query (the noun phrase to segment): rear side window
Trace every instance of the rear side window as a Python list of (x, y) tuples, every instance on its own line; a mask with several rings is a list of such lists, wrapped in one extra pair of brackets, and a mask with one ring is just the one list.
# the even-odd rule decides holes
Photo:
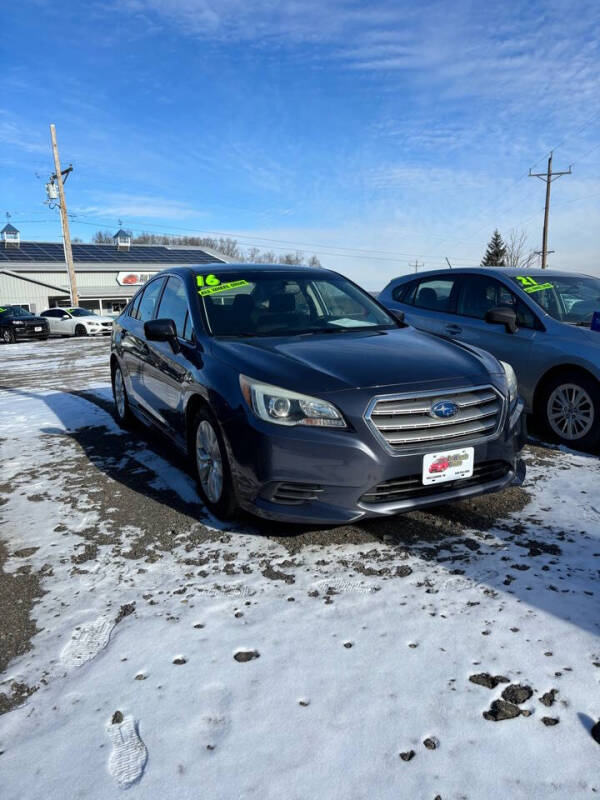
[(157, 314), (158, 318), (172, 319), (175, 325), (178, 337), (184, 338), (185, 325), (188, 308), (186, 292), (182, 281), (178, 278), (173, 276), (168, 278), (166, 286), (162, 296)]
[(161, 291), (166, 279), (163, 278), (154, 280), (147, 285), (143, 292), (137, 312), (137, 319), (143, 322), (148, 321), (154, 318)]
[(443, 312), (450, 312), (453, 310), (451, 301), (452, 297), (452, 293), (455, 283), (455, 278), (431, 278), (419, 281), (417, 287), (413, 303), (414, 306), (429, 310)]
[(397, 286), (392, 289), (392, 297), (394, 301), (399, 302), (409, 303), (415, 287), (415, 281), (410, 282), (401, 284)]

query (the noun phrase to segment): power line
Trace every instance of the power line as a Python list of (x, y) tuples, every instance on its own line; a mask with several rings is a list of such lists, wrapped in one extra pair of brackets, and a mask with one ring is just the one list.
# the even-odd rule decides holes
[[(145, 223), (142, 227), (132, 227), (133, 232), (143, 232), (149, 229), (158, 229), (156, 234), (176, 238), (182, 235), (173, 231), (185, 231), (191, 233), (234, 238), (243, 244), (255, 242), (267, 243), (271, 246), (276, 245), (285, 245), (308, 249), (315, 249), (319, 254), (349, 258), (357, 258), (363, 260), (398, 262), (404, 257), (419, 256), (442, 261), (444, 257), (440, 254), (424, 254), (412, 252), (368, 250), (368, 249), (351, 248), (335, 245), (321, 245), (313, 243), (286, 241), (252, 236), (233, 232), (211, 231), (203, 229), (174, 227), (172, 231), (163, 231), (161, 227)], [(110, 224), (110, 220), (96, 218), (97, 222), (89, 222), (78, 219), (75, 220), (78, 225), (84, 225), (97, 228), (99, 224)], [(47, 221), (33, 220), (17, 220), (21, 225), (28, 222), (39, 224)], [(375, 255), (372, 253), (387, 253), (391, 256), (397, 256), (389, 258)], [(452, 256), (458, 260), (463, 261), (471, 260), (467, 257)], [(282, 251), (286, 249), (280, 246), (274, 246), (273, 249)], [(473, 260), (473, 266), (477, 265)]]

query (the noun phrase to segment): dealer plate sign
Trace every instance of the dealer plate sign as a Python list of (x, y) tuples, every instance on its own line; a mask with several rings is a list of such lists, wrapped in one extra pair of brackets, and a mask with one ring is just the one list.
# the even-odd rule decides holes
[(423, 458), (422, 479), (423, 485), (429, 485), (472, 477), (474, 462), (474, 447), (458, 449), (427, 454)]

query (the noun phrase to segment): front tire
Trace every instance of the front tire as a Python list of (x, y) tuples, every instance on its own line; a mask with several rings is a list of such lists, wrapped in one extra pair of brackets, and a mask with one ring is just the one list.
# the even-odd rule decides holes
[(235, 516), (239, 509), (234, 489), (230, 466), (223, 437), (215, 417), (208, 409), (202, 408), (196, 414), (193, 421), (190, 446), (197, 479), (199, 493), (205, 505), (214, 515), (223, 520), (228, 520)]
[(87, 336), (87, 331), (84, 325), (80, 324), (77, 324), (74, 331), (74, 335), (77, 337)]
[(6, 344), (11, 344), (15, 343), (16, 339), (15, 332), (8, 328), (5, 328), (2, 332), (2, 341)]
[(130, 427), (133, 421), (133, 416), (130, 409), (127, 393), (123, 376), (120, 366), (116, 365), (112, 373), (112, 380), (113, 396), (115, 404), (115, 415), (120, 426), (126, 429)]
[(595, 449), (600, 443), (600, 385), (591, 377), (575, 372), (566, 372), (554, 377), (544, 388), (540, 402), (540, 409), (546, 433), (551, 439), (571, 448), (586, 450)]

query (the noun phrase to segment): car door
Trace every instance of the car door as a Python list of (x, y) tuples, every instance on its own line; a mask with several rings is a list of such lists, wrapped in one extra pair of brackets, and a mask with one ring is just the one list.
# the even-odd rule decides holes
[(57, 333), (68, 336), (74, 336), (75, 334), (76, 321), (74, 317), (64, 309), (57, 309), (58, 313), (56, 316)]
[(175, 350), (170, 342), (148, 342), (149, 356), (143, 366), (143, 379), (145, 397), (152, 407), (161, 424), (168, 428), (178, 438), (183, 436), (185, 428), (183, 419), (185, 406), (186, 388), (192, 380), (193, 375), (202, 365), (201, 357), (197, 349), (195, 336), (189, 311), (187, 293), (182, 279), (176, 276), (170, 276), (163, 291), (155, 318), (173, 320), (177, 333), (177, 342)]
[(47, 320), (49, 326), (49, 330), (50, 334), (55, 335), (59, 333), (58, 329), (59, 325), (59, 319), (62, 315), (61, 309), (50, 309), (42, 312), (41, 316)]
[(457, 277), (453, 275), (438, 274), (418, 279), (411, 283), (406, 291), (403, 286), (396, 287), (399, 293), (395, 295), (401, 300), (395, 302), (394, 307), (404, 312), (406, 321), (418, 328), (439, 335), (449, 335), (447, 327), (454, 323), (455, 300), (457, 284)]
[[(499, 359), (506, 361), (512, 365), (520, 382), (525, 379), (532, 352), (541, 334), (539, 322), (531, 310), (513, 293), (509, 287), (493, 275), (465, 274), (460, 277), (456, 303), (456, 313), (452, 331), (448, 333), (454, 338), (474, 345), (490, 352)], [(515, 333), (509, 333), (504, 325), (485, 322), (485, 315), (488, 310), (499, 306), (510, 307), (516, 311), (518, 328)]]
[(126, 374), (126, 387), (135, 402), (147, 413), (156, 418), (149, 395), (144, 385), (143, 369), (151, 357), (150, 350), (144, 334), (144, 322), (153, 319), (166, 281), (166, 277), (159, 277), (149, 282), (145, 287), (138, 301), (134, 304), (121, 333), (120, 343)]

